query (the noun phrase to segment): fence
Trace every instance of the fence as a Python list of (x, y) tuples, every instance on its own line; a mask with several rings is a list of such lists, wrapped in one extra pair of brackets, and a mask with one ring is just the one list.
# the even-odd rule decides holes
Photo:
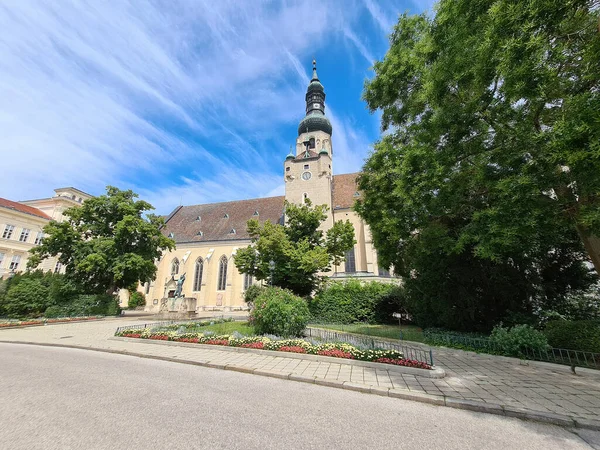
[(366, 348), (376, 349), (394, 350), (403, 354), (404, 358), (423, 362), (434, 366), (433, 354), (431, 350), (424, 350), (383, 340), (379, 340), (369, 337), (317, 328), (307, 327), (304, 333), (309, 337), (313, 337), (326, 342), (343, 342)]
[[(555, 348), (550, 348), (543, 350), (539, 350), (525, 347), (520, 355), (507, 355), (508, 356), (516, 356), (532, 360), (562, 364), (589, 368), (600, 369), (600, 353), (587, 352), (583, 351)], [(505, 350), (496, 343), (486, 338), (478, 338), (450, 333), (432, 332), (424, 331), (425, 341), (430, 345), (438, 345), (497, 354), (506, 355)]]
[(205, 318), (194, 318), (182, 320), (175, 320), (156, 322), (140, 324), (124, 326), (118, 327), (115, 334), (125, 330), (134, 329), (145, 329), (149, 328), (151, 329), (166, 326), (178, 324), (184, 324), (192, 322), (208, 322), (221, 320), (226, 319), (233, 319), (233, 321), (242, 321), (247, 320), (246, 318), (234, 316), (229, 316), (221, 315), (223, 316), (214, 317), (209, 319)]

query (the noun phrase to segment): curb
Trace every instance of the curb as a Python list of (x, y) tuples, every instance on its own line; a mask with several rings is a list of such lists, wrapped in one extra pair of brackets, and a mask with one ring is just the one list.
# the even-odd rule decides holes
[(260, 349), (256, 349), (237, 347), (220, 346), (172, 341), (167, 341), (113, 336), (107, 339), (121, 341), (136, 343), (152, 344), (198, 348), (206, 350), (220, 350), (233, 352), (237, 352), (258, 354), (264, 356), (272, 356), (323, 362), (352, 365), (390, 371), (405, 374), (428, 378), (440, 379), (446, 376), (445, 370), (440, 368), (435, 367), (431, 370), (400, 366), (389, 364), (377, 363), (317, 355), (282, 352)]
[(24, 325), (16, 326), (8, 326), (0, 327), (0, 331), (5, 329), (9, 330), (22, 329), (37, 327), (43, 326), (58, 325), (63, 325), (73, 323), (93, 322), (105, 320), (105, 317), (96, 319), (74, 320), (46, 323), (41, 323)]
[(440, 406), (498, 415), (565, 427), (593, 430), (600, 431), (600, 420), (588, 419), (505, 406), (489, 403), (461, 399), (394, 388), (384, 388), (360, 384), (346, 381), (328, 380), (260, 369), (254, 369), (232, 365), (217, 364), (206, 361), (194, 361), (173, 357), (158, 356), (120, 350), (104, 349), (66, 344), (44, 343), (0, 340), (0, 343), (66, 348), (86, 350), (165, 361), (238, 372), (317, 385), (395, 398)]

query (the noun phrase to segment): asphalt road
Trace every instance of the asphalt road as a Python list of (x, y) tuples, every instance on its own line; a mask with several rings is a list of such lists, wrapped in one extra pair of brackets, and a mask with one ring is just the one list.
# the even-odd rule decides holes
[[(569, 430), (542, 424), (312, 385), (196, 366), (81, 350), (0, 343), (0, 450), (37, 449), (383, 449), (570, 449), (594, 449), (580, 436)], [(599, 433), (589, 431), (581, 434), (589, 442), (600, 443)]]

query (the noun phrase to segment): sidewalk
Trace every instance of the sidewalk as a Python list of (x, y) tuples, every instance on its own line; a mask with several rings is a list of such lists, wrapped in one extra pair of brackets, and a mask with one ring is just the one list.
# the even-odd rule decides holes
[(538, 420), (570, 426), (575, 424), (585, 428), (600, 429), (600, 372), (588, 371), (579, 375), (571, 375), (568, 367), (552, 365), (523, 365), (512, 359), (442, 348), (433, 349), (436, 365), (445, 369), (448, 376), (441, 379), (424, 378), (388, 371), (384, 366), (380, 369), (356, 366), (334, 360), (327, 362), (305, 360), (267, 352), (263, 354), (226, 351), (216, 348), (170, 345), (157, 341), (114, 340), (113, 335), (117, 327), (149, 322), (148, 317), (111, 319), (95, 322), (86, 322), (19, 329), (0, 330), (0, 342), (22, 342), (76, 347), (123, 353), (241, 371), (307, 382), (312, 382), (365, 392), (411, 399), (437, 404)]

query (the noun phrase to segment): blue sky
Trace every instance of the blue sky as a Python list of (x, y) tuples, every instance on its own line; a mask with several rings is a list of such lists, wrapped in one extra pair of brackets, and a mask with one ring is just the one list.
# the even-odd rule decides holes
[(0, 126), (0, 197), (19, 200), (51, 196), (56, 187), (73, 186), (97, 196), (107, 184), (132, 189), (154, 205), (158, 213), (165, 214), (177, 206), (284, 194), (282, 163), (297, 135), (297, 125), (304, 115), (304, 95), (310, 74), (312, 57), (317, 59), (318, 73), (326, 91), (326, 113), (333, 125), (334, 173), (358, 172), (372, 144), (380, 135), (378, 115), (370, 115), (361, 97), (364, 79), (372, 77), (372, 62), (383, 57), (388, 47), (387, 37), (399, 13), (431, 10), (433, 0), (338, 0), (266, 1), (252, 0), (76, 1), (20, 1), (0, 3)]

